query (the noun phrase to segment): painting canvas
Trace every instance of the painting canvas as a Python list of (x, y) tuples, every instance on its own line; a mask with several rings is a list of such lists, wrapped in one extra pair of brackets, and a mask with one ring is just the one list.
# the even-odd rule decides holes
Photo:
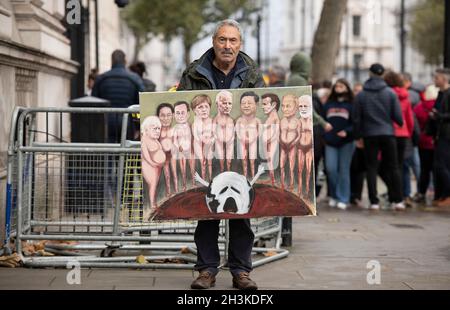
[(147, 93), (140, 94), (141, 124), (141, 157), (144, 186), (144, 219), (158, 221), (163, 220), (190, 219), (194, 220), (207, 219), (253, 218), (275, 216), (301, 216), (316, 215), (314, 185), (312, 99), (310, 87), (287, 87), (281, 88), (242, 89)]

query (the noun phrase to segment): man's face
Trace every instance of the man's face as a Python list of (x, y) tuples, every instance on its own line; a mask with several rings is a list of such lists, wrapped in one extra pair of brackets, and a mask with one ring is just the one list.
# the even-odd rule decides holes
[(156, 139), (156, 140), (160, 138), (161, 130), (161, 126), (154, 124), (152, 124), (148, 126), (147, 131), (146, 131), (148, 136), (152, 139)]
[(439, 88), (443, 88), (448, 82), (444, 74), (436, 73), (435, 72), (434, 78), (434, 82), (436, 87)]
[(269, 97), (265, 97), (267, 98), (262, 99), (262, 106), (263, 110), (266, 115), (271, 113), (275, 108), (276, 104), (276, 102), (272, 103), (272, 99)]
[(247, 97), (243, 97), (241, 101), (241, 111), (244, 116), (252, 116), (256, 115), (256, 111), (257, 105), (254, 97), (252, 96), (245, 96)]
[(299, 100), (299, 104), (300, 116), (303, 118), (307, 118), (311, 117), (312, 109), (312, 98), (309, 96), (301, 96)]
[(206, 119), (209, 117), (210, 113), (210, 105), (206, 101), (201, 103), (194, 108), (194, 112), (196, 115), (196, 116), (201, 118), (202, 119)]
[(175, 107), (175, 119), (178, 124), (185, 124), (187, 121), (188, 117), (188, 113), (187, 106), (184, 104), (182, 104)]
[(163, 128), (164, 127), (170, 127), (172, 123), (173, 119), (173, 114), (170, 108), (166, 107), (165, 107), (161, 109), (158, 116), (161, 122)]
[(213, 46), (217, 62), (229, 64), (232, 63), (236, 60), (241, 47), (241, 38), (238, 29), (232, 26), (225, 25), (220, 28), (217, 34), (213, 39)]
[(220, 94), (222, 95), (218, 96), (217, 101), (218, 109), (221, 114), (230, 115), (230, 114), (232, 110), (232, 98), (230, 95), (226, 94)]
[(282, 102), (281, 107), (283, 114), (286, 117), (290, 117), (295, 116), (296, 113), (298, 109), (298, 105), (294, 97), (285, 97)]

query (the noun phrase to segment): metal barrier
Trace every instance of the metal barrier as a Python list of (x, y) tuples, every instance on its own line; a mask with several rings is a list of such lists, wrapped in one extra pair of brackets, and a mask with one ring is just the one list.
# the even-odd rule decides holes
[[(127, 109), (101, 108), (31, 109), (19, 109), (14, 113), (8, 156), (7, 215), (7, 243), (10, 235), (16, 237), (15, 247), (18, 253), (22, 253), (22, 241), (45, 241), (45, 251), (56, 255), (49, 257), (24, 257), (24, 265), (32, 267), (65, 267), (68, 262), (77, 261), (81, 267), (94, 267), (161, 268), (190, 269), (194, 267), (196, 250), (193, 235), (196, 225), (196, 221), (143, 222), (143, 182), (140, 170), (140, 143), (125, 140), (129, 114), (139, 112), (139, 107), (134, 106)], [(74, 113), (120, 113), (123, 119), (120, 144), (99, 143), (71, 143), (63, 141), (63, 117)], [(256, 267), (287, 256), (289, 252), (281, 248), (281, 218), (252, 219), (256, 244), (265, 246), (253, 247), (253, 266)], [(222, 221), (220, 228), (219, 245), (225, 267), (227, 258), (228, 236), (228, 221)], [(59, 126), (59, 134), (50, 133), (48, 126), (50, 117)], [(36, 130), (37, 118), (46, 122), (46, 129), (42, 132)], [(143, 253), (146, 263), (136, 262), (136, 257)], [(57, 241), (75, 241), (78, 243), (62, 244)], [(35, 138), (40, 134), (45, 134), (45, 139)]]

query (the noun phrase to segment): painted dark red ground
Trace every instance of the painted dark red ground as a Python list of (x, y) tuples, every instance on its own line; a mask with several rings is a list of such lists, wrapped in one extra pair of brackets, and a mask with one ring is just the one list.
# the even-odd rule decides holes
[(207, 188), (197, 188), (177, 195), (164, 202), (157, 211), (153, 220), (158, 221), (162, 220), (181, 219), (226, 219), (249, 218), (280, 216), (302, 216), (313, 215), (313, 204), (303, 200), (292, 193), (272, 186), (260, 184), (255, 184), (255, 198), (253, 206), (249, 214), (244, 215), (222, 214), (211, 214), (206, 205), (205, 199)]

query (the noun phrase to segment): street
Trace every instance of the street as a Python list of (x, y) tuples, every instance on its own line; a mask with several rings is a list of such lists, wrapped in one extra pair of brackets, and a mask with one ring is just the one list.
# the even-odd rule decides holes
[[(402, 213), (385, 211), (375, 212), (352, 209), (345, 211), (331, 209), (326, 206), (319, 206), (319, 216), (310, 218), (295, 218), (293, 222), (293, 245), (287, 258), (256, 268), (251, 276), (258, 284), (260, 289), (292, 289), (296, 290), (311, 289), (341, 289), (345, 290), (374, 289), (450, 289), (450, 253), (449, 212), (436, 210), (408, 210)], [(1, 268), (0, 273), (0, 289), (34, 289), (41, 290), (76, 289), (91, 290), (104, 289), (133, 290), (137, 289), (150, 290), (186, 290), (194, 278), (194, 273), (189, 270), (110, 270), (98, 269), (81, 271), (81, 285), (68, 285), (66, 279), (68, 270), (56, 269), (11, 269)], [(367, 263), (372, 260), (378, 261), (381, 267), (380, 284), (368, 285), (366, 278), (371, 269), (367, 269)], [(227, 271), (223, 271), (218, 275), (215, 290), (231, 290), (231, 277)]]

